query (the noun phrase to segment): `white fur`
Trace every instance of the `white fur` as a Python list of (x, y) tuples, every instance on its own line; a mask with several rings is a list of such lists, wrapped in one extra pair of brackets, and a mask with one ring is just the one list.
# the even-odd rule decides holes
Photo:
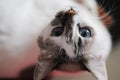
[[(97, 10), (97, 6), (94, 2), (95, 5), (90, 5), (89, 7), (85, 5), (79, 5), (79, 7), (72, 7), (76, 12), (75, 16), (73, 18), (74, 24), (73, 22), (72, 31), (73, 34), (72, 37), (73, 42), (78, 43), (79, 38), (81, 38), (82, 42), (82, 48), (81, 46), (79, 54), (76, 55), (74, 52), (74, 47), (71, 42), (71, 44), (66, 43), (66, 38), (64, 32), (62, 36), (57, 37), (49, 36), (50, 35), (52, 30), (55, 26), (54, 27), (50, 25), (45, 28), (47, 29), (44, 29), (41, 35), (44, 39), (49, 38), (51, 39), (58, 45), (62, 48), (65, 49), (66, 53), (70, 58), (71, 59), (76, 58), (77, 55), (82, 55), (86, 57), (88, 61), (88, 63), (84, 63), (86, 66), (92, 73), (97, 79), (98, 80), (107, 80), (107, 76), (105, 60), (107, 57), (111, 49), (111, 40), (110, 35), (107, 30), (105, 26), (101, 20), (99, 19)], [(77, 24), (80, 23), (80, 26), (83, 27), (88, 26), (93, 29), (93, 31), (94, 35), (90, 38), (85, 38), (80, 35)], [(90, 2), (88, 0), (88, 3), (86, 2), (84, 3), (88, 4)], [(86, 45), (86, 41), (87, 39), (87, 43)], [(92, 6), (92, 9), (88, 9), (91, 8)], [(67, 8), (66, 11), (68, 11)], [(91, 2), (90, 4), (92, 4)], [(70, 7), (69, 9), (71, 9)], [(42, 35), (43, 34), (45, 35)]]
[[(48, 24), (54, 17), (57, 12), (62, 10), (66, 10), (71, 7), (74, 7), (75, 9), (81, 10), (78, 15), (79, 15), (82, 20), (81, 21), (85, 22), (85, 24), (89, 25), (95, 28), (97, 36), (96, 35), (96, 40), (95, 40), (92, 52), (95, 52), (92, 54), (104, 54), (104, 56), (107, 56), (110, 48), (107, 46), (110, 46), (111, 45), (109, 39), (110, 38), (108, 33), (101, 22), (97, 17), (96, 8), (96, 4), (94, 0), (85, 0), (86, 9), (84, 6), (79, 7), (77, 3), (73, 2), (73, 0), (52, 0), (48, 1), (44, 0), (0, 0), (0, 77), (13, 77), (17, 76), (19, 71), (26, 67), (35, 63), (37, 58), (38, 52), (39, 54), (39, 49), (36, 42), (37, 37), (39, 36), (41, 32)], [(87, 13), (87, 8), (91, 9), (91, 14), (88, 11)], [(98, 49), (99, 51), (99, 48), (103, 50), (101, 52), (97, 52)], [(102, 46), (97, 47), (94, 45), (98, 45), (98, 43)], [(70, 55), (71, 57), (73, 56), (72, 51)], [(103, 42), (103, 44), (101, 43), (98, 42)], [(92, 14), (93, 12), (94, 14), (93, 16)], [(64, 47), (68, 48), (65, 46), (64, 46)]]
[[(17, 75), (20, 70), (30, 65), (35, 63), (37, 58), (37, 54), (39, 53), (39, 49), (36, 42), (37, 38), (40, 34), (40, 33), (45, 27), (54, 17), (57, 12), (64, 9), (65, 8), (75, 5), (72, 1), (73, 0), (53, 0), (49, 1), (43, 0), (0, 0), (0, 77), (5, 77), (3, 76), (11, 77), (11, 76), (13, 77)], [(10, 73), (12, 74), (9, 74)]]
[[(70, 7), (76, 5), (76, 4), (72, 2), (74, 0), (53, 0), (49, 1), (43, 0), (0, 0), (0, 77), (3, 76), (9, 77), (13, 76), (12, 77), (16, 76), (21, 69), (26, 67), (34, 63), (35, 63), (38, 52), (39, 54), (39, 49), (37, 45), (36, 40), (38, 36), (42, 30), (53, 18), (57, 12), (64, 9), (65, 8)], [(10, 73), (12, 74), (9, 74)]]

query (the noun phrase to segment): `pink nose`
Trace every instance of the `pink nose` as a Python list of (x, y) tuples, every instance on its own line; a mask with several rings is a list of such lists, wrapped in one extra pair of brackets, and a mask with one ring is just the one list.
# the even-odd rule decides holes
[(74, 9), (70, 8), (72, 9), (68, 10), (67, 14), (68, 13), (72, 15), (76, 15), (74, 14), (76, 13)]

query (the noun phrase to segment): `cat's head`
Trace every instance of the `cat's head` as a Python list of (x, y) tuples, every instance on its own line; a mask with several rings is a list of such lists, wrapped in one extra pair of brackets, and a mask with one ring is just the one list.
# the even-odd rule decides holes
[[(57, 13), (54, 18), (42, 32), (40, 36), (39, 37), (38, 42), (41, 49), (41, 54), (44, 55), (45, 55), (51, 59), (51, 58), (56, 56), (52, 56), (53, 54), (57, 55), (61, 55), (53, 60), (56, 60), (53, 62), (56, 62), (58, 58), (58, 64), (59, 62), (61, 63), (57, 65), (57, 67), (63, 64), (64, 63), (70, 64), (70, 63), (80, 64), (79, 66), (80, 68), (82, 62), (84, 65), (85, 68), (83, 69), (88, 68), (85, 70), (87, 70), (93, 73), (99, 80), (103, 80), (104, 78), (102, 72), (106, 77), (106, 68), (105, 68), (104, 59), (106, 59), (111, 49), (111, 38), (107, 28), (111, 23), (111, 17), (107, 15), (102, 8), (97, 6), (95, 0), (89, 0), (91, 1), (85, 0), (79, 0), (80, 4), (79, 7), (73, 7), (73, 6), (66, 10), (62, 10)], [(99, 65), (103, 65), (104, 66), (102, 69), (101, 66), (98, 68)], [(104, 15), (106, 15), (108, 16), (104, 17)], [(104, 62), (100, 62), (103, 60)], [(94, 69), (97, 67), (98, 69)], [(78, 65), (77, 66), (76, 68), (78, 68)], [(66, 68), (69, 70), (71, 69)], [(107, 76), (106, 79), (104, 80), (107, 80)], [(102, 78), (101, 76), (102, 74)]]
[[(110, 51), (111, 47), (111, 38), (109, 33), (106, 27), (108, 27), (111, 23), (108, 18), (112, 19), (109, 16), (105, 18), (104, 19), (103, 15), (107, 15), (103, 10), (102, 12), (102, 8), (99, 7), (100, 12), (96, 10), (94, 10), (94, 11), (89, 8), (85, 6), (80, 6), (78, 10), (78, 8), (71, 7), (67, 10), (65, 12), (65, 10), (58, 12), (55, 16), (55, 17), (42, 32), (40, 36), (41, 38), (42, 36), (43, 40), (49, 39), (53, 41), (55, 44), (59, 46), (66, 51), (66, 55), (72, 58), (78, 56), (76, 55), (89, 54), (97, 55), (101, 54), (106, 58), (108, 55)], [(70, 10), (74, 10), (75, 13), (74, 14), (70, 14), (69, 12)], [(95, 11), (97, 11), (97, 13), (92, 13)]]

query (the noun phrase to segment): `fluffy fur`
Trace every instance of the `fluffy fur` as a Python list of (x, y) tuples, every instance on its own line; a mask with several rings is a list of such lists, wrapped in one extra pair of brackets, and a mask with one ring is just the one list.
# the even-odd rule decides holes
[[(88, 25), (94, 28), (96, 33), (96, 34), (93, 46), (92, 44), (92, 49), (90, 49), (90, 52), (94, 52), (91, 54), (98, 54), (96, 55), (102, 54), (105, 58), (108, 56), (110, 49), (111, 45), (110, 36), (105, 27), (104, 23), (98, 18), (97, 5), (95, 1), (93, 0), (84, 0), (81, 5), (72, 0), (52, 0), (47, 2), (47, 4), (45, 0), (1, 0), (0, 3), (0, 65), (0, 77), (13, 77), (18, 76), (18, 74), (22, 69), (27, 67), (35, 63), (39, 52), (39, 49), (36, 41), (38, 37), (41, 33), (53, 19), (57, 12), (61, 11), (65, 11), (72, 7), (80, 14), (78, 14), (80, 18), (81, 19), (77, 19), (77, 17), (74, 17), (74, 21), (79, 21), (83, 24), (81, 25)], [(65, 43), (60, 41), (61, 39), (57, 38), (59, 39), (53, 39), (55, 40), (57, 44), (67, 44)], [(69, 51), (68, 54), (71, 57), (75, 56), (71, 52), (73, 51)], [(63, 45), (63, 48), (66, 48), (66, 50), (70, 49), (67, 45)], [(48, 37), (47, 33), (43, 33), (44, 37)], [(78, 34), (74, 32), (73, 32), (76, 36)], [(49, 30), (49, 28), (45, 29), (48, 30)]]
[[(68, 64), (75, 63), (74, 66), (77, 62), (77, 64), (83, 63), (92, 74), (99, 80), (107, 80), (107, 76), (106, 69), (105, 60), (107, 57), (110, 51), (111, 47), (111, 41), (110, 36), (105, 26), (102, 21), (101, 22), (97, 14), (93, 13), (93, 11), (85, 6), (80, 4), (78, 8), (71, 7), (75, 10), (76, 14), (70, 14), (66, 12), (71, 8), (65, 11), (59, 12), (52, 22), (43, 30), (38, 40), (40, 41), (42, 36), (44, 44), (43, 42), (38, 42), (38, 43), (40, 46), (41, 52), (40, 51), (41, 55), (40, 55), (38, 60), (39, 60), (38, 64), (36, 68), (35, 75), (35, 80), (40, 80), (52, 69), (56, 69), (55, 67), (59, 65), (60, 66), (65, 63)], [(81, 28), (83, 28), (86, 27), (90, 30), (91, 34), (92, 35), (88, 38), (81, 36), (80, 33)], [(57, 27), (62, 27), (64, 28), (64, 32), (59, 36), (52, 36), (52, 30), (53, 30)], [(53, 46), (54, 48), (54, 45), (61, 47), (56, 51), (58, 52), (57, 54), (52, 51), (53, 50), (48, 50), (49, 46), (52, 48), (52, 45), (45, 46), (47, 42), (45, 41), (48, 40), (49, 40), (53, 42)], [(64, 54), (60, 52), (63, 48), (65, 50)], [(55, 55), (59, 56), (60, 57), (49, 57), (50, 54), (51, 56)], [(81, 61), (82, 58), (85, 59), (85, 62)], [(47, 57), (48, 58), (40, 57), (43, 55)], [(71, 68), (72, 70), (76, 70), (77, 69)], [(41, 47), (43, 44), (44, 46), (44, 48)], [(45, 66), (45, 63), (46, 64), (48, 65)], [(100, 44), (103, 43), (105, 44)], [(63, 55), (61, 56), (58, 55)], [(42, 43), (42, 45), (40, 44)], [(87, 64), (86, 62), (87, 60)], [(59, 63), (60, 61), (60, 65)], [(54, 67), (53, 65), (54, 63)], [(105, 42), (106, 41), (108, 42)], [(68, 57), (65, 57), (66, 56)], [(44, 65), (44, 68), (43, 66)]]

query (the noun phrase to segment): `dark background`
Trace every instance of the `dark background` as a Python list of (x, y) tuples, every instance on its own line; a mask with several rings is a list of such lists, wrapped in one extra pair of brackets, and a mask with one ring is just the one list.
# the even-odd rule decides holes
[(110, 32), (112, 36), (113, 43), (116, 44), (120, 39), (120, 0), (97, 0), (99, 5), (101, 5), (107, 12), (110, 11), (111, 13), (109, 14), (113, 16), (113, 21), (114, 19), (113, 23), (114, 22), (109, 29)]

